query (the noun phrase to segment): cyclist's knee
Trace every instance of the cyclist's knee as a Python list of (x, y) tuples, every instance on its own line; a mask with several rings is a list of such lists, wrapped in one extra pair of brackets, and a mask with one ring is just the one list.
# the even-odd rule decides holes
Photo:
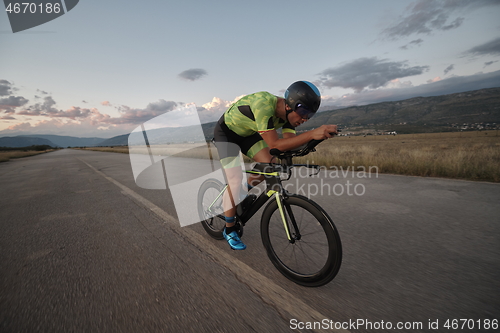
[(268, 163), (271, 161), (272, 155), (268, 152), (270, 151), (269, 147), (267, 147), (260, 150), (260, 151), (253, 156), (253, 160), (260, 163)]
[(228, 174), (226, 175), (227, 179), (227, 181), (230, 186), (234, 184), (241, 183), (243, 177), (240, 171), (240, 174)]

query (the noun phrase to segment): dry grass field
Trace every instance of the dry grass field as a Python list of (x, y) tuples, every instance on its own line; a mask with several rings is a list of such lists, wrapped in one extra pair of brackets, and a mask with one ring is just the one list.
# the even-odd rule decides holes
[(500, 182), (500, 137), (496, 131), (479, 131), (475, 132), (440, 133), (373, 136), (359, 137), (339, 137), (332, 140), (327, 140), (319, 145), (316, 152), (305, 157), (302, 163), (307, 160), (311, 163), (323, 165), (327, 167), (333, 166), (368, 170), (372, 167), (376, 167), (380, 173), (387, 173), (420, 176), (443, 177)]
[(85, 150), (90, 150), (95, 151), (108, 152), (123, 153), (127, 154), (129, 153), (129, 149), (128, 146), (119, 146), (115, 147), (94, 147), (78, 148), (74, 148), (72, 149)]
[[(434, 133), (395, 135), (338, 137), (325, 141), (319, 145), (316, 152), (294, 162), (301, 163), (319, 164), (329, 168), (334, 167), (352, 170), (375, 170), (380, 173), (387, 173), (419, 176), (442, 177), (500, 182), (500, 137), (498, 131), (475, 131), (473, 132)], [(128, 153), (128, 147), (85, 148), (95, 150)], [(174, 145), (169, 148), (174, 150)]]
[(0, 162), (5, 162), (10, 160), (11, 159), (20, 158), (39, 154), (48, 152), (53, 150), (43, 151), (26, 151), (18, 150), (20, 151), (15, 150), (17, 151), (0, 151)]

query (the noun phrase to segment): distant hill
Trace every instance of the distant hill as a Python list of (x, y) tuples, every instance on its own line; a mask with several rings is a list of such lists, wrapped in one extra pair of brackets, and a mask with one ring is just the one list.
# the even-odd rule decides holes
[(318, 127), (324, 124), (339, 124), (349, 127), (354, 126), (392, 128), (405, 128), (410, 131), (432, 131), (432, 126), (440, 129), (456, 127), (463, 124), (486, 123), (495, 123), (500, 124), (500, 87), (431, 97), (417, 97), (401, 101), (385, 102), (361, 106), (355, 106), (329, 111), (321, 112), (297, 129), (306, 130)]
[(125, 134), (125, 135), (116, 136), (105, 140), (100, 142), (98, 145), (101, 146), (107, 146), (105, 147), (114, 146), (123, 146), (128, 145), (128, 138), (129, 134)]
[[(383, 130), (396, 130), (401, 133), (443, 131), (449, 130), (465, 124), (482, 123), (493, 123), (500, 124), (500, 87), (431, 97), (417, 97), (401, 101), (385, 102), (360, 106), (355, 106), (320, 112), (296, 130), (305, 131), (318, 127), (324, 124), (336, 124), (344, 127), (377, 128)], [(185, 128), (172, 128), (147, 132), (152, 144), (155, 138), (173, 142), (181, 142), (183, 133), (190, 131)], [(115, 137), (102, 142), (98, 145), (106, 146), (117, 145), (128, 145), (128, 134)], [(202, 129), (206, 140), (211, 140), (216, 122), (202, 124)]]
[[(400, 101), (386, 102), (360, 106), (355, 106), (320, 112), (311, 119), (296, 129), (300, 131), (306, 131), (320, 126), (324, 124), (338, 124), (349, 131), (355, 128), (361, 131), (366, 129), (387, 130), (396, 130), (400, 133), (405, 133), (445, 131), (468, 128), (491, 128), (500, 125), (500, 87), (432, 97), (417, 97)], [(49, 145), (54, 147), (113, 146), (128, 145), (129, 133), (108, 139), (94, 137), (86, 138), (52, 135), (26, 135), (0, 138), (0, 146), (11, 147), (22, 147), (34, 145)], [(203, 136), (207, 141), (211, 139), (216, 122), (202, 124), (203, 135), (201, 137), (193, 137), (196, 130), (190, 127), (176, 128), (167, 128), (148, 131), (148, 138), (151, 144), (170, 142), (185, 142), (203, 140)], [(141, 141), (141, 133), (138, 133), (137, 140)]]
[(41, 138), (35, 137), (23, 137), (17, 136), (19, 137), (0, 137), (0, 147), (10, 147), (14, 148), (27, 147), (37, 145), (47, 145), (52, 147), (56, 147), (58, 146), (49, 140)]
[(71, 147), (92, 146), (96, 146), (107, 139), (94, 137), (86, 138), (67, 136), (35, 134), (33, 135), (22, 135), (18, 137), (36, 137), (49, 140), (58, 146), (63, 147)]
[[(169, 128), (165, 128), (147, 131), (148, 140), (150, 144), (173, 143), (177, 143), (205, 140), (211, 140), (213, 136), (213, 132), (216, 122), (202, 124), (202, 128), (203, 134), (197, 135), (193, 135), (196, 133), (197, 129), (191, 127)], [(99, 146), (124, 146), (129, 144), (129, 134), (126, 134), (110, 138), (99, 143)], [(143, 137), (141, 132), (138, 137), (134, 138), (139, 142), (142, 142)]]
[(11, 137), (0, 137), (0, 139), (6, 144), (0, 144), (0, 146), (19, 147), (30, 146), (31, 144), (25, 145), (24, 142), (46, 142), (44, 143), (32, 143), (38, 145), (48, 144), (53, 147), (76, 147), (93, 146), (97, 146), (101, 144), (101, 142), (105, 141), (108, 139), (94, 137), (86, 138), (67, 136), (52, 135), (36, 134), (31, 135), (19, 135)]

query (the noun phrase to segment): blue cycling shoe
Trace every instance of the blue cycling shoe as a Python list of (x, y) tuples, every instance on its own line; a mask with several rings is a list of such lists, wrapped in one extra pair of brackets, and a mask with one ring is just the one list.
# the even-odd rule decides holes
[(224, 228), (223, 232), (223, 236), (227, 241), (230, 246), (233, 250), (244, 250), (246, 249), (246, 245), (242, 242), (238, 235), (236, 231), (232, 231), (229, 235), (227, 234), (226, 233), (226, 229)]

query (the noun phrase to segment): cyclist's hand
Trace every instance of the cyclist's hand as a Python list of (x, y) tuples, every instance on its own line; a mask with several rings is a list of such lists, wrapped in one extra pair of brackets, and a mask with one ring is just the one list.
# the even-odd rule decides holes
[(318, 140), (322, 140), (333, 137), (334, 135), (338, 133), (337, 130), (337, 125), (323, 125), (318, 128), (312, 130), (312, 135), (313, 139)]

